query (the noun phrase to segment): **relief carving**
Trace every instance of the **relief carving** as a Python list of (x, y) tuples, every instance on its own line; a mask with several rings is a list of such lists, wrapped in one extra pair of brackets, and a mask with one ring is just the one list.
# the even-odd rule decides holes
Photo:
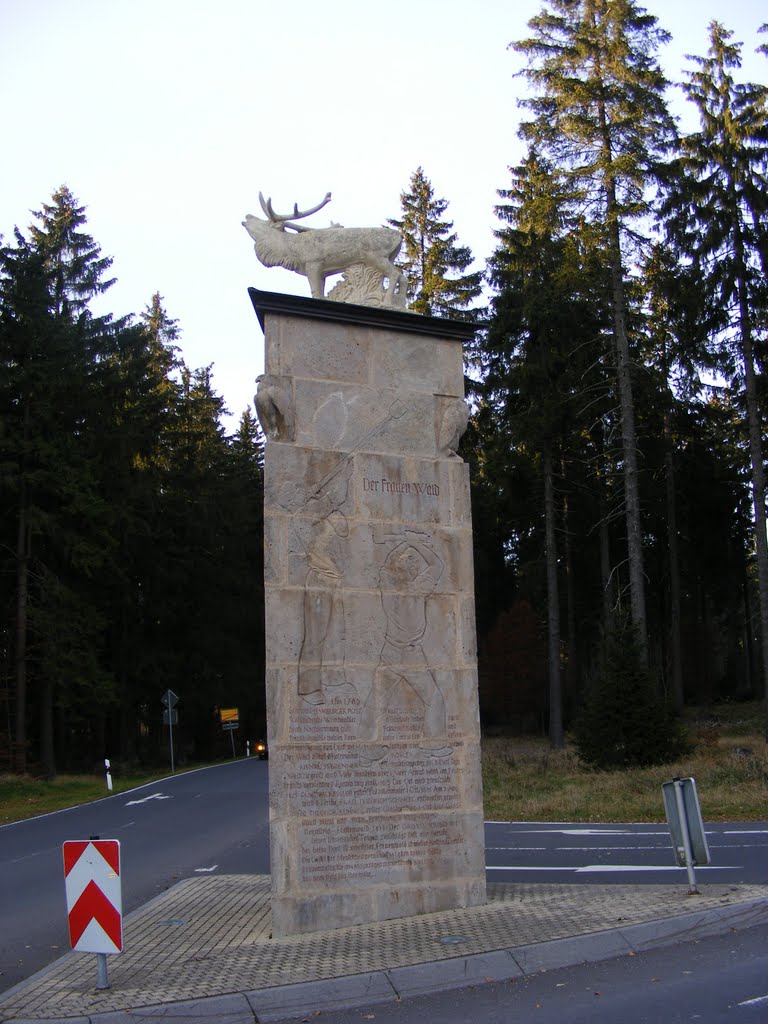
[[(299, 484), (284, 484), (278, 495), (278, 503), (293, 514), (302, 513), (311, 516), (309, 524), (295, 519), (294, 533), (305, 556), (307, 566), (303, 599), (303, 630), (298, 665), (298, 694), (311, 705), (325, 704), (325, 686), (343, 686), (347, 681), (344, 667), (345, 625), (343, 586), (343, 568), (348, 557), (349, 524), (342, 508), (347, 501), (354, 454), (392, 421), (405, 415), (407, 408), (398, 398), (389, 404), (387, 412), (309, 491), (308, 497), (303, 498)], [(346, 424), (346, 409), (340, 395), (334, 393), (315, 414), (321, 420), (324, 408), (333, 409), (331, 420), (342, 434)]]
[(344, 666), (345, 634), (344, 600), (342, 587), (350, 526), (342, 509), (347, 500), (352, 461), (344, 458), (296, 510), (309, 514), (309, 522), (296, 522), (295, 534), (305, 554), (307, 567), (304, 585), (303, 606), (303, 630), (298, 662), (298, 695), (311, 704), (325, 704), (325, 686), (342, 686), (347, 682)]
[(405, 529), (404, 538), (391, 537), (389, 541), (399, 540), (387, 553), (379, 573), (380, 596), (384, 625), (384, 637), (370, 693), (363, 707), (358, 727), (358, 739), (367, 742), (360, 750), (361, 760), (378, 761), (387, 755), (389, 747), (381, 742), (384, 724), (390, 705), (401, 686), (409, 687), (418, 699), (423, 710), (419, 748), (429, 756), (439, 757), (450, 756), (453, 748), (448, 744), (445, 700), (431, 668), (422, 644), (427, 628), (427, 603), (445, 569), (444, 562), (431, 546), (431, 539), (427, 533)]
[(469, 417), (469, 410), (465, 401), (459, 398), (453, 398), (445, 405), (438, 434), (438, 456), (445, 458), (462, 459), (458, 454), (459, 441), (467, 429)]
[(286, 378), (264, 375), (260, 375), (257, 379), (257, 392), (254, 400), (259, 421), (266, 437), (271, 440), (287, 442), (293, 441), (295, 436), (295, 422), (293, 398), (290, 383)]

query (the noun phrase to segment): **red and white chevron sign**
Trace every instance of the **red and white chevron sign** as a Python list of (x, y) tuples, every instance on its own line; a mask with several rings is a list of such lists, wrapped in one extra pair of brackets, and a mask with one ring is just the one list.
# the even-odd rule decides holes
[(116, 840), (92, 840), (88, 841), (64, 841), (63, 856), (70, 942), (73, 950), (96, 953), (118, 953), (122, 951), (122, 911), (120, 865), (120, 843)]

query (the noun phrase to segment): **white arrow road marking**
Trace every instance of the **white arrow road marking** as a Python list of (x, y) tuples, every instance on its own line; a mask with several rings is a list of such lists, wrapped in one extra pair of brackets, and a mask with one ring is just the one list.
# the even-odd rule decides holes
[(155, 799), (161, 800), (170, 799), (170, 795), (164, 795), (160, 793), (154, 793), (143, 798), (136, 800), (129, 801), (124, 805), (127, 806), (142, 804)]
[(194, 869), (196, 873), (209, 873), (214, 871), (218, 866), (217, 864), (210, 867), (203, 867)]

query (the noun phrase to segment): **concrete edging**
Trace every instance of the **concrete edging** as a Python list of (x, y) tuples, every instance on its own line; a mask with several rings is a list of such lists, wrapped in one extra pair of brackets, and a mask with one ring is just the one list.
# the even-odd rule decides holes
[[(203, 999), (144, 1007), (139, 1011), (143, 1019), (161, 1020), (166, 1017), (180, 1024), (216, 1019), (217, 1024), (249, 1024), (280, 1021), (316, 1010), (326, 1011), (380, 1004), (440, 991), (494, 982), (503, 982), (535, 973), (609, 959), (718, 934), (734, 927), (747, 928), (768, 922), (768, 900), (758, 900), (577, 936), (422, 964)], [(46, 1020), (45, 1024), (135, 1024), (137, 1011), (115, 1011), (68, 1019)], [(28, 1020), (14, 1019), (5, 1024), (38, 1024)]]

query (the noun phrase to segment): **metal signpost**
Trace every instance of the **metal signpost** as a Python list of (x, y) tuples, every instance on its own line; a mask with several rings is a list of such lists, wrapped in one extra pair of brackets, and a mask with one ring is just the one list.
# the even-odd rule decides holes
[(694, 778), (675, 779), (662, 785), (663, 798), (673, 846), (678, 864), (687, 868), (689, 884), (689, 894), (699, 894), (696, 884), (694, 868), (697, 865), (706, 865), (711, 862)]
[(164, 706), (163, 719), (163, 724), (169, 725), (169, 733), (171, 772), (174, 773), (173, 726), (178, 723), (178, 713), (175, 708), (180, 698), (170, 688), (162, 695), (161, 702)]
[(234, 731), (239, 728), (239, 708), (230, 708), (228, 709), (220, 709), (220, 719), (223, 731), (229, 731), (232, 747), (232, 753), (234, 759), (236, 757), (234, 741)]
[(109, 988), (106, 955), (120, 953), (123, 947), (120, 860), (120, 843), (116, 840), (94, 840), (67, 841), (63, 842), (63, 856), (70, 945), (74, 951), (97, 953), (97, 989)]

